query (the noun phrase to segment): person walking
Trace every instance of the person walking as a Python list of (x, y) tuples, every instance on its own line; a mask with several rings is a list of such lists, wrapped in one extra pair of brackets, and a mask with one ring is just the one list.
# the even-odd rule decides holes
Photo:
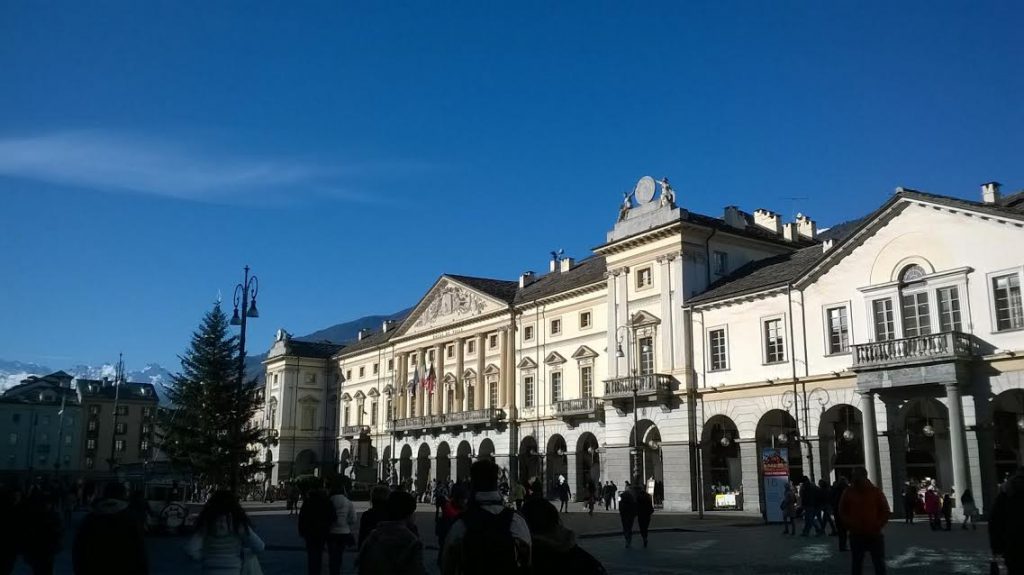
[(365, 540), (372, 532), (379, 522), (386, 520), (386, 507), (390, 492), (389, 488), (385, 485), (376, 485), (370, 492), (371, 507), (362, 513), (359, 520), (357, 550), (362, 548)]
[(514, 504), (517, 511), (521, 510), (526, 496), (526, 491), (524, 487), (520, 482), (515, 481), (511, 489), (511, 493)]
[(854, 469), (852, 485), (845, 489), (840, 500), (840, 517), (850, 534), (851, 560), (851, 575), (860, 575), (863, 570), (864, 554), (870, 554), (875, 574), (880, 575), (886, 573), (884, 539), (882, 532), (889, 519), (890, 509), (887, 501), (881, 490), (872, 484), (868, 478), (866, 469), (859, 467)]
[(945, 531), (951, 531), (951, 521), (954, 497), (953, 496), (955, 490), (951, 489), (947, 493), (943, 494), (941, 506), (941, 511), (945, 524)]
[(606, 571), (599, 561), (576, 544), (575, 534), (561, 524), (559, 511), (549, 502), (542, 499), (532, 499), (524, 505), (522, 512), (530, 531), (532, 542), (532, 567), (534, 573), (542, 574), (605, 575)]
[(837, 536), (837, 527), (834, 518), (834, 509), (831, 503), (831, 488), (826, 478), (821, 478), (818, 484), (818, 507), (820, 515), (819, 520), (823, 530), (827, 527), (830, 527), (830, 536)]
[(830, 505), (834, 511), (839, 547), (840, 552), (847, 551), (848, 535), (848, 530), (839, 513), (839, 508), (843, 493), (848, 486), (848, 480), (844, 477), (840, 476), (834, 483), (831, 489), (830, 496)]
[(644, 548), (648, 548), (648, 530), (652, 516), (654, 512), (654, 502), (650, 493), (646, 490), (642, 490), (638, 489), (635, 495), (636, 501), (636, 509), (638, 525)]
[[(523, 573), (529, 571), (532, 541), (528, 526), (522, 516), (503, 505), (498, 488), (498, 468), (491, 460), (479, 460), (470, 467), (472, 499), (464, 513), (452, 526), (447, 535), (442, 553), (442, 575), (470, 575), (486, 573), (492, 575)], [(527, 503), (536, 498), (531, 496)]]
[(633, 533), (633, 525), (637, 515), (638, 505), (634, 491), (630, 487), (630, 483), (626, 481), (624, 490), (621, 494), (618, 504), (619, 515), (626, 544), (626, 548), (631, 548)]
[(962, 529), (966, 530), (969, 522), (972, 528), (976, 530), (976, 519), (979, 512), (974, 500), (973, 494), (970, 488), (964, 490), (961, 496), (961, 504), (964, 515), (964, 520), (962, 524)]
[(824, 534), (824, 530), (819, 520), (819, 512), (818, 508), (819, 498), (817, 487), (805, 475), (802, 479), (799, 491), (799, 499), (803, 514), (803, 527), (801, 535), (807, 537), (812, 527), (819, 536)]
[(300, 496), (300, 492), (298, 488), (294, 483), (289, 483), (287, 490), (287, 495), (286, 506), (289, 512), (289, 515), (293, 515), (298, 513), (298, 509)]
[(569, 513), (569, 503), (571, 496), (570, 488), (567, 481), (563, 478), (559, 478), (558, 491), (558, 495), (560, 503), (559, 511), (565, 513)]
[(904, 514), (905, 524), (913, 524), (917, 505), (918, 503), (918, 494), (917, 490), (909, 481), (904, 488), (903, 497)]
[(28, 498), (22, 518), (24, 522), (22, 526), (22, 552), (25, 560), (31, 568), (34, 575), (52, 575), (54, 567), (54, 558), (61, 545), (62, 528), (60, 516), (55, 507), (54, 497), (39, 487), (33, 487)]
[(1020, 543), (1020, 537), (1024, 530), (1024, 467), (1020, 467), (1007, 479), (993, 501), (989, 522), (989, 537), (992, 554), (1003, 557), (1008, 575), (1024, 575), (1024, 547)]
[(422, 575), (426, 573), (423, 561), (423, 546), (412, 520), (417, 507), (417, 502), (414, 496), (404, 491), (394, 491), (387, 497), (384, 518), (367, 537), (360, 548), (357, 560), (359, 575)]
[[(447, 535), (453, 525), (467, 508), (468, 498), (468, 494), (465, 488), (460, 485), (456, 485), (451, 490), (443, 511), (441, 516), (436, 519), (435, 524), (435, 532), (438, 542), (438, 549), (443, 550)], [(441, 555), (439, 552), (437, 558), (438, 567), (442, 568)]]
[(941, 500), (934, 486), (929, 486), (925, 494), (924, 502), (926, 515), (928, 515), (930, 528), (933, 530), (939, 530), (941, 527)]
[(787, 482), (786, 484), (782, 502), (780, 506), (782, 513), (784, 528), (784, 534), (796, 535), (797, 530), (795, 520), (797, 513), (797, 497), (794, 486), (791, 482)]
[(347, 546), (351, 546), (355, 541), (352, 534), (356, 523), (356, 519), (354, 506), (348, 497), (344, 484), (338, 483), (332, 492), (330, 502), (335, 513), (335, 520), (330, 528), (328, 539), (329, 575), (340, 575), (344, 550)]
[(325, 490), (318, 488), (309, 490), (298, 516), (298, 529), (300, 537), (304, 540), (307, 556), (307, 574), (312, 575), (321, 575), (324, 549), (327, 544), (329, 533), (336, 520), (336, 514)]
[(264, 542), (254, 531), (247, 516), (232, 492), (220, 489), (210, 496), (199, 515), (196, 525), (196, 532), (184, 548), (190, 557), (201, 562), (201, 574), (206, 575), (236, 575), (240, 573), (244, 562), (252, 559), (245, 557), (247, 551), (258, 557), (265, 549)]
[(113, 482), (106, 485), (102, 499), (95, 504), (93, 510), (83, 520), (75, 537), (72, 550), (72, 563), (74, 575), (105, 575), (116, 573), (147, 575), (148, 567), (143, 530), (125, 499), (125, 488), (119, 483)]

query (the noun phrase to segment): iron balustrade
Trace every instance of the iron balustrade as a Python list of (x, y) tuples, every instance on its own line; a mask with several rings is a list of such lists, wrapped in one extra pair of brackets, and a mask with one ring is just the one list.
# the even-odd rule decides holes
[(975, 346), (969, 335), (955, 331), (920, 336), (853, 345), (853, 367), (857, 368), (883, 366), (917, 362), (924, 360), (960, 359), (975, 355)]
[(341, 436), (346, 437), (352, 437), (359, 436), (365, 433), (368, 434), (370, 430), (370, 427), (365, 425), (350, 425), (342, 427)]
[(604, 399), (615, 399), (632, 397), (635, 384), (638, 397), (666, 394), (671, 392), (672, 377), (667, 374), (650, 374), (634, 375), (605, 380)]
[(597, 400), (592, 397), (561, 400), (553, 403), (553, 408), (556, 416), (587, 415), (596, 413), (597, 407)]
[(505, 418), (505, 414), (502, 409), (492, 408), (481, 409), (443, 414), (417, 416), (395, 420), (391, 430), (396, 431), (406, 431), (424, 429), (431, 429), (451, 426), (481, 424), (493, 424)]

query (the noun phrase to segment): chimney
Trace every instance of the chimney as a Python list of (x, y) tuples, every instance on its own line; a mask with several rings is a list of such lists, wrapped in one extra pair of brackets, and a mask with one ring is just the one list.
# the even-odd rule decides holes
[(754, 220), (755, 224), (777, 235), (782, 234), (782, 223), (779, 215), (768, 210), (759, 208), (754, 213)]
[(549, 261), (549, 272), (552, 273), (558, 271), (559, 267), (559, 264), (557, 259), (553, 258)]
[(385, 334), (386, 333), (394, 326), (395, 321), (393, 320), (385, 320), (382, 326), (382, 330)]
[(833, 247), (834, 243), (834, 239), (826, 239), (822, 244), (822, 252), (824, 253), (828, 251)]
[(574, 259), (570, 257), (565, 257), (560, 260), (559, 265), (560, 265), (559, 272), (566, 272), (570, 270), (574, 265)]
[(798, 233), (801, 238), (812, 240), (816, 239), (817, 232), (816, 223), (807, 216), (800, 213), (798, 213), (796, 218), (797, 230)]
[(735, 206), (727, 206), (724, 210), (723, 219), (727, 225), (740, 230), (746, 229), (747, 224), (747, 220), (744, 213)]
[(998, 182), (992, 181), (981, 185), (982, 193), (982, 201), (986, 204), (995, 204), (999, 202), (1001, 198), (1000, 188), (1001, 184)]
[(798, 239), (797, 224), (792, 222), (784, 224), (782, 228), (782, 232), (783, 238), (787, 241), (791, 242)]
[(364, 328), (365, 329), (360, 329), (358, 333), (358, 341), (362, 341), (365, 337), (369, 336), (371, 330)]
[(526, 271), (521, 274), (519, 281), (519, 287), (523, 288), (529, 285), (535, 281), (535, 275), (533, 271)]

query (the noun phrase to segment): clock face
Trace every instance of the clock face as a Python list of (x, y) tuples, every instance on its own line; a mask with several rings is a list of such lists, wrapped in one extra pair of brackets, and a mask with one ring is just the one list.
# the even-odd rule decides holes
[(654, 198), (655, 192), (655, 182), (653, 178), (649, 176), (645, 176), (639, 180), (635, 187), (634, 194), (638, 203), (643, 204), (649, 202)]

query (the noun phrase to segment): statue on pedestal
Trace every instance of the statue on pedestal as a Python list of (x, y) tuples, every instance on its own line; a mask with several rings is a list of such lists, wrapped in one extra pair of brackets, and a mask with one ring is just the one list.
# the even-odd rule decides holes
[(632, 192), (624, 192), (623, 195), (624, 195), (622, 204), (620, 208), (618, 219), (617, 221), (623, 221), (626, 217), (628, 213), (632, 206), (631, 201)]
[(675, 207), (675, 194), (667, 178), (664, 177), (658, 182), (661, 186), (660, 207), (668, 206)]

